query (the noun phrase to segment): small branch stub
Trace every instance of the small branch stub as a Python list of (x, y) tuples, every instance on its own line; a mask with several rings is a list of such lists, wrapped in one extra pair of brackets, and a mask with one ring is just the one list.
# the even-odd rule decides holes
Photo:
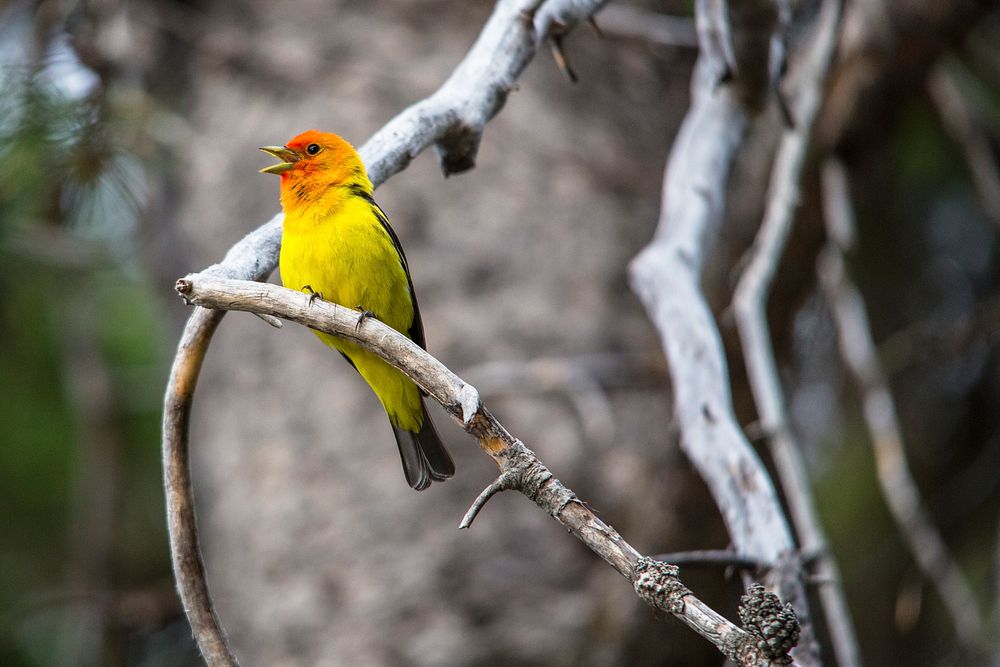
[(488, 501), (498, 493), (515, 488), (517, 481), (517, 475), (511, 472), (505, 471), (493, 482), (481, 492), (463, 518), (458, 529), (466, 529), (470, 527), (475, 519)]
[(768, 591), (761, 584), (750, 584), (747, 594), (742, 596), (739, 611), (740, 620), (744, 630), (755, 638), (757, 648), (774, 663), (786, 665), (793, 663), (789, 653), (798, 644), (800, 633), (800, 624), (791, 604), (782, 604), (777, 595)]
[(684, 610), (684, 596), (691, 592), (678, 579), (679, 567), (648, 557), (640, 557), (633, 570), (632, 581), (637, 595), (657, 610), (667, 611), (673, 614), (682, 614)]
[[(548, 508), (551, 515), (555, 518), (568, 503), (576, 499), (575, 495), (559, 483), (547, 484), (555, 479), (550, 470), (528, 449), (517, 439), (495, 457), (502, 469), (500, 476), (481, 492), (465, 515), (459, 526), (460, 529), (469, 528), (487, 502), (498, 493), (508, 490), (517, 490), (531, 500)], [(555, 496), (540, 501), (543, 490)]]

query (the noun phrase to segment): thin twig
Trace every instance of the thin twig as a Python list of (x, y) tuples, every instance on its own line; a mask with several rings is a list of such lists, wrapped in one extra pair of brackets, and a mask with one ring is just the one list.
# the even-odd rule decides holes
[(659, 46), (665, 46), (681, 48), (698, 48), (698, 38), (693, 19), (672, 16), (629, 5), (613, 4), (605, 8), (596, 16), (601, 34), (606, 37), (633, 40), (638, 40)]
[(657, 560), (679, 566), (694, 567), (731, 567), (756, 574), (767, 566), (754, 559), (743, 556), (731, 550), (692, 550), (688, 551), (658, 554), (653, 557)]
[[(556, 25), (563, 34), (598, 10), (607, 0), (500, 0), (470, 51), (438, 91), (400, 113), (366, 142), (360, 151), (372, 182), (377, 186), (407, 166), (411, 160), (429, 146), (435, 145), (444, 175), (471, 169), (485, 124), (501, 109), (516, 80)], [(196, 382), (207, 348), (224, 312), (197, 309), (190, 315), (178, 345), (164, 400), (163, 433), (164, 480), (172, 561), (179, 592), (196, 640), (209, 666), (233, 667), (238, 664), (214, 611), (205, 578), (196, 525), (188, 457), (190, 416)], [(275, 269), (279, 252), (282, 220), (280, 213), (232, 247), (221, 263), (208, 268), (205, 274), (261, 281)]]
[(962, 150), (975, 188), (984, 211), (996, 224), (1000, 224), (1000, 166), (991, 149), (989, 135), (982, 125), (955, 76), (952, 66), (946, 61), (935, 68), (928, 77), (928, 90), (944, 126)]
[(765, 214), (734, 295), (733, 306), (748, 376), (760, 421), (760, 428), (766, 436), (802, 550), (818, 554), (815, 576), (826, 583), (819, 588), (819, 596), (838, 664), (848, 666), (861, 664), (859, 649), (836, 562), (829, 551), (825, 534), (816, 509), (806, 467), (791, 427), (767, 320), (766, 306), (772, 282), (781, 260), (800, 200), (800, 184), (825, 83), (835, 52), (843, 8), (842, 0), (825, 0), (817, 20), (814, 35), (795, 75), (799, 85), (794, 98), (794, 125), (786, 128), (776, 155)]
[[(680, 444), (709, 487), (737, 551), (757, 561), (775, 564), (794, 551), (791, 533), (773, 485), (764, 466), (736, 422), (720, 333), (701, 288), (702, 267), (721, 223), (730, 168), (743, 139), (753, 101), (773, 88), (767, 78), (772, 31), (776, 25), (776, 12), (753, 0), (733, 4), (728, 14), (706, 0), (697, 4), (701, 51), (692, 82), (692, 105), (673, 144), (665, 176), (659, 225), (653, 240), (630, 264), (630, 282), (659, 331), (671, 374), (675, 412), (681, 432)], [(808, 605), (801, 573), (792, 568), (770, 568), (764, 579), (795, 607), (803, 623), (805, 646), (794, 654), (804, 665), (819, 663), (808, 621)]]
[(839, 161), (829, 160), (823, 170), (824, 217), (827, 223), (829, 240), (819, 259), (818, 268), (819, 280), (835, 323), (841, 355), (861, 395), (863, 412), (874, 450), (876, 470), (883, 496), (898, 527), (920, 569), (942, 597), (960, 641), (974, 647), (982, 622), (980, 610), (965, 575), (949, 551), (923, 505), (919, 490), (909, 471), (901, 430), (892, 396), (885, 378), (872, 336), (863, 297), (846, 272), (844, 254), (851, 249), (855, 237), (853, 216), (846, 173)]
[(286, 319), (357, 343), (405, 373), (448, 412), (494, 461), (500, 470), (499, 478), (478, 497), (462, 523), (467, 528), (491, 496), (506, 489), (519, 491), (538, 505), (632, 583), (638, 594), (656, 609), (673, 614), (740, 665), (769, 665), (781, 656), (765, 656), (758, 647), (756, 639), (709, 608), (681, 583), (674, 568), (641, 555), (563, 485), (522, 442), (512, 436), (480, 402), (478, 391), (405, 336), (371, 317), (358, 327), (359, 312), (317, 299), (304, 293), (265, 283), (222, 279), (206, 274), (191, 274), (177, 282), (177, 290), (187, 302), (206, 307), (265, 314)]
[(553, 35), (549, 40), (550, 51), (555, 63), (569, 83), (578, 83), (578, 77), (568, 60), (565, 54), (562, 41), (562, 36), (557, 36)]

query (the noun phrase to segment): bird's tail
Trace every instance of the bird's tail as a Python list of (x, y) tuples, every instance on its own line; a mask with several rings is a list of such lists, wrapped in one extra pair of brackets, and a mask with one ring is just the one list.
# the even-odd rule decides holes
[(423, 410), (423, 419), (420, 431), (415, 433), (393, 425), (393, 429), (402, 461), (405, 477), (409, 485), (416, 490), (424, 490), (434, 481), (443, 481), (453, 476), (455, 471), (454, 462), (441, 441), (421, 399), (421, 406)]

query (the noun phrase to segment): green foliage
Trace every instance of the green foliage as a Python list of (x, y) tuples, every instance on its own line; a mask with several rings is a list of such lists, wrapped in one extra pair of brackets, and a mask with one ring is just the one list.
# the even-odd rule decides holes
[[(0, 76), (0, 350), (0, 381), (4, 389), (0, 410), (3, 443), (0, 447), (0, 516), (4, 517), (0, 555), (0, 665), (53, 665), (74, 663), (75, 648), (65, 636), (84, 600), (152, 587), (171, 589), (159, 463), (160, 393), (166, 376), (163, 333), (167, 329), (140, 269), (133, 242), (145, 189), (143, 164), (113, 138), (122, 120), (108, 112), (100, 85), (82, 95), (62, 88), (44, 65), (7, 68)], [(112, 450), (116, 502), (111, 510), (115, 533), (110, 553), (101, 555), (113, 575), (108, 590), (81, 590), (87, 583), (69, 577), (82, 548), (75, 521), (95, 510), (80, 489), (84, 448), (98, 446), (87, 438), (88, 407), (74, 398), (71, 357), (81, 351), (94, 357), (84, 360), (109, 378), (110, 432), (118, 446)], [(97, 638), (99, 662), (118, 662), (128, 637), (119, 631)], [(82, 327), (66, 315), (68, 303), (91, 325)], [(89, 335), (90, 346), (70, 345)]]

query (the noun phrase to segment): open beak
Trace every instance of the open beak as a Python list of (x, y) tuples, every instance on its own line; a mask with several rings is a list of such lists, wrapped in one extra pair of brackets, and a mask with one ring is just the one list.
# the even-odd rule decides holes
[(261, 168), (260, 173), (276, 174), (281, 174), (290, 170), (294, 167), (294, 163), (300, 159), (299, 155), (294, 151), (282, 146), (265, 146), (258, 149), (270, 154), (283, 161), (262, 169)]

